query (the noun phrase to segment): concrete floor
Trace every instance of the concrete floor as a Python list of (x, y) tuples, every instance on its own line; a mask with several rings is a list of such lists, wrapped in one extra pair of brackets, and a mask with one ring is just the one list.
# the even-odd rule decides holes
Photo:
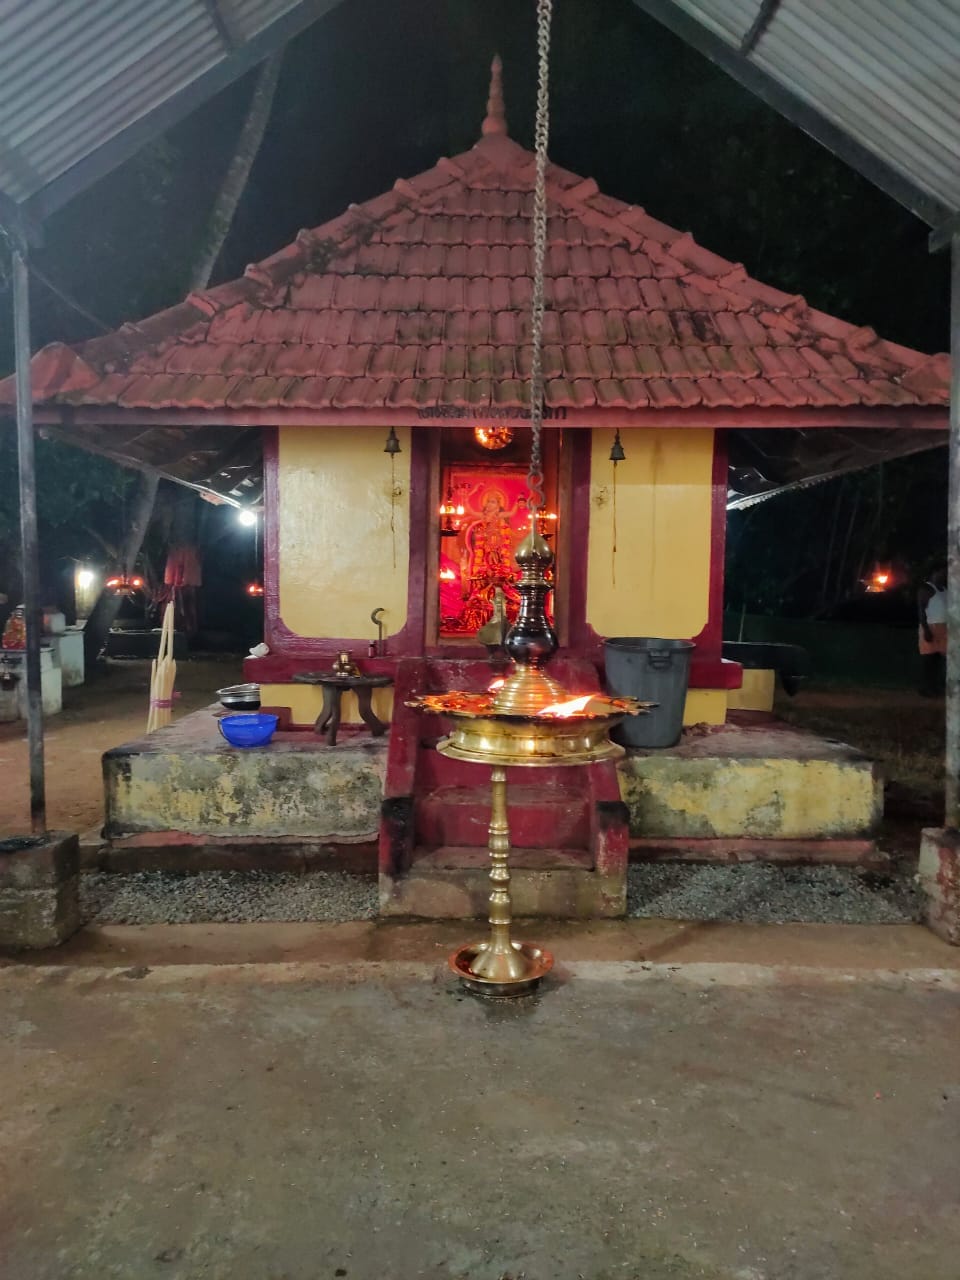
[(689, 1280), (958, 1280), (960, 1251), (960, 956), (917, 928), (681, 927), (665, 922), (618, 922), (613, 928), (564, 926), (545, 937), (564, 958), (557, 975), (539, 996), (511, 1005), (462, 996), (437, 962), (458, 930), (428, 926), (197, 926), (89, 931), (64, 951), (0, 968), (0, 1270), (5, 1280), (141, 1280), (319, 1280), (324, 1277), (471, 1280)]

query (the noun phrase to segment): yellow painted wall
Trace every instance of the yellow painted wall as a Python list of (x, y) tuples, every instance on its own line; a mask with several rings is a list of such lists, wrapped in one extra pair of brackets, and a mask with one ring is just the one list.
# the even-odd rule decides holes
[(776, 685), (776, 672), (771, 669), (743, 669), (741, 689), (728, 690), (728, 709), (734, 709), (760, 711), (773, 711)]
[(725, 724), (727, 705), (727, 691), (722, 689), (688, 689), (684, 706), (683, 725), (705, 724)]
[[(279, 429), (279, 610), (282, 621), (295, 634), (307, 637), (360, 638), (376, 633), (369, 614), (381, 605), (386, 635), (397, 633), (406, 622), (409, 533), (410, 430), (398, 428), (402, 452), (394, 457), (397, 491), (392, 509), (390, 456), (382, 451), (387, 432), (364, 428), (286, 427)], [(391, 511), (395, 530), (391, 535)]]
[[(261, 683), (261, 706), (266, 707), (288, 707), (291, 711), (292, 725), (301, 727), (313, 725), (321, 712), (323, 703), (322, 690), (320, 686), (289, 683)], [(382, 720), (390, 724), (393, 708), (393, 689), (389, 686), (372, 689), (371, 710)], [(346, 689), (341, 696), (341, 722), (345, 724), (361, 724), (356, 693)]]
[(594, 431), (592, 440), (590, 533), (588, 552), (587, 620), (599, 634), (686, 638), (697, 635), (707, 622), (710, 563), (713, 448), (713, 430), (637, 430), (621, 433), (627, 460), (617, 465), (616, 507), (617, 553), (613, 559), (613, 467), (609, 459), (612, 432)]

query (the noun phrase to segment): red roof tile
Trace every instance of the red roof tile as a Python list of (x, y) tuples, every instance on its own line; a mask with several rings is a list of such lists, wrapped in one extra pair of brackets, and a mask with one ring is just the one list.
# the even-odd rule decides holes
[[(177, 307), (72, 349), (53, 343), (34, 358), (32, 372), (37, 403), (165, 408), (418, 408), (437, 405), (514, 408), (527, 402), (533, 157), (500, 129), (496, 94), (492, 92), (488, 129), (477, 146), (308, 232), (234, 281), (189, 297)], [(949, 362), (885, 342), (872, 331), (821, 313), (797, 297), (750, 278), (745, 271), (639, 209), (598, 192), (595, 181), (549, 166), (547, 300), (544, 363), (548, 406), (636, 409), (946, 405), (948, 397)], [(0, 401), (13, 401), (11, 379), (0, 385)]]

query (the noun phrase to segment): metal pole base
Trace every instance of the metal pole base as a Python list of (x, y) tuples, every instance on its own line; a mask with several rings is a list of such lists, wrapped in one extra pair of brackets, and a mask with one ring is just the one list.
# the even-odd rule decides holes
[(499, 960), (490, 965), (492, 944), (488, 942), (470, 944), (461, 948), (450, 956), (448, 963), (464, 988), (479, 996), (500, 998), (526, 995), (535, 991), (554, 963), (552, 954), (536, 944), (516, 941), (510, 943), (512, 953), (508, 970)]

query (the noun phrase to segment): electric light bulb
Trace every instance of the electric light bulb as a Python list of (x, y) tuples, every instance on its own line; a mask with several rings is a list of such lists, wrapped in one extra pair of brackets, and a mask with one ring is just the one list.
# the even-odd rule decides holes
[(241, 509), (238, 513), (238, 522), (245, 527), (254, 527), (257, 523), (257, 517), (255, 513), (248, 509)]

